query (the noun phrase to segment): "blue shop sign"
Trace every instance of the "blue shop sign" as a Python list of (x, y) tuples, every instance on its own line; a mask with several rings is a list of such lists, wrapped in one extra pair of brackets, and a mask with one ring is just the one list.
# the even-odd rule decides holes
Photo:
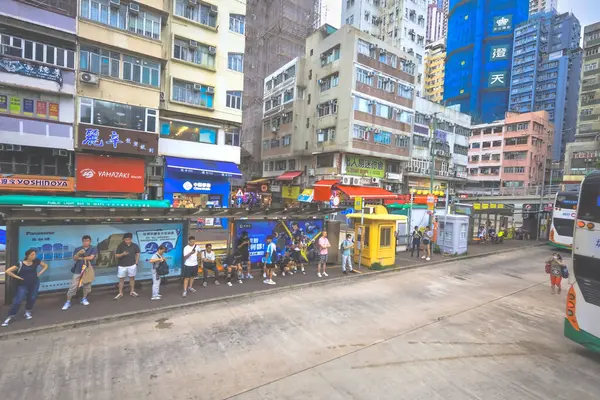
[(188, 159), (172, 157), (166, 157), (167, 171), (175, 172), (199, 176), (211, 176), (231, 178), (241, 178), (242, 175), (238, 167), (235, 163), (219, 161), (201, 160)]
[(171, 193), (202, 194), (212, 194), (216, 193), (228, 195), (230, 188), (230, 183), (226, 180), (220, 179), (204, 179), (196, 177), (192, 175), (184, 175), (178, 174), (175, 176), (167, 173), (164, 182), (164, 193)]

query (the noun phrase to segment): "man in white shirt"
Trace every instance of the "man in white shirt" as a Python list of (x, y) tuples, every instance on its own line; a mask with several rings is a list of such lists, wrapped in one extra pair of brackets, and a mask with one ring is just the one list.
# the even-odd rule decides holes
[(200, 251), (199, 246), (195, 243), (196, 241), (194, 236), (189, 236), (188, 241), (188, 245), (183, 249), (184, 264), (182, 269), (183, 285), (183, 292), (182, 297), (187, 297), (188, 291), (193, 293), (197, 291), (193, 287), (193, 283), (198, 274), (198, 254)]
[(212, 244), (206, 244), (205, 249), (202, 253), (202, 257), (203, 281), (203, 287), (207, 287), (208, 274), (208, 270), (212, 270), (214, 274), (215, 280), (215, 285), (219, 286), (220, 284), (218, 280), (218, 271), (216, 263), (216, 254), (212, 250)]

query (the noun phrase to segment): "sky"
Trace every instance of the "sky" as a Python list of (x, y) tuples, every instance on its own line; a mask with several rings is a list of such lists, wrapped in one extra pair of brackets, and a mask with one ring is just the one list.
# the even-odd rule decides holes
[[(558, 0), (558, 8), (559, 12), (565, 12), (572, 11), (581, 23), (582, 27), (596, 22), (600, 22), (600, 0)], [(341, 24), (341, 12), (342, 0), (322, 0), (323, 9), (322, 14), (323, 21), (339, 28)]]

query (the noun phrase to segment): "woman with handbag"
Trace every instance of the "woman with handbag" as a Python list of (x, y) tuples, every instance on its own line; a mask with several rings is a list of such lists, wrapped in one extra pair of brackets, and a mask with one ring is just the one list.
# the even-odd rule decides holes
[(550, 269), (551, 293), (554, 294), (555, 292), (555, 286), (557, 289), (557, 293), (560, 294), (562, 290), (561, 284), (563, 276), (568, 277), (567, 266), (563, 263), (561, 255), (557, 253), (553, 253), (553, 257), (546, 261), (546, 265), (550, 265)]
[[(35, 249), (28, 249), (25, 254), (25, 259), (19, 263), (19, 266), (13, 266), (5, 271), (5, 274), (16, 280), (18, 286), (7, 319), (3, 322), (2, 327), (6, 327), (17, 314), (20, 308), (21, 303), (26, 300), (25, 312), (24, 316), (28, 320), (32, 318), (31, 312), (36, 301), (40, 285), (39, 276), (43, 274), (47, 269), (48, 265), (42, 261), (36, 258), (37, 254)], [(43, 268), (38, 272), (38, 266)]]
[(164, 245), (160, 245), (155, 253), (149, 261), (152, 265), (152, 295), (151, 300), (159, 300), (163, 297), (160, 294), (160, 290), (161, 276), (159, 273), (159, 266), (163, 263), (167, 263), (163, 255), (166, 251), (166, 247)]

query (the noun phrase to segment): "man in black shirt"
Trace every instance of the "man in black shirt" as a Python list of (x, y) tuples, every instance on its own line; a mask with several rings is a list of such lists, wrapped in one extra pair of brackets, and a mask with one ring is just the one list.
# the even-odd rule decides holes
[[(250, 239), (247, 231), (243, 231), (238, 241), (238, 244), (235, 252), (239, 257), (239, 262), (242, 266), (242, 277), (244, 277), (247, 279), (252, 279), (253, 277), (251, 274), (251, 265), (249, 253)], [(246, 271), (245, 277), (243, 273), (244, 268)]]
[(132, 233), (126, 233), (123, 237), (123, 241), (118, 246), (115, 253), (115, 256), (118, 260), (119, 294), (114, 299), (119, 299), (123, 297), (124, 280), (127, 275), (129, 277), (130, 287), (130, 296), (135, 297), (139, 295), (134, 291), (135, 287), (135, 278), (140, 255), (140, 249), (138, 245), (132, 242)]

